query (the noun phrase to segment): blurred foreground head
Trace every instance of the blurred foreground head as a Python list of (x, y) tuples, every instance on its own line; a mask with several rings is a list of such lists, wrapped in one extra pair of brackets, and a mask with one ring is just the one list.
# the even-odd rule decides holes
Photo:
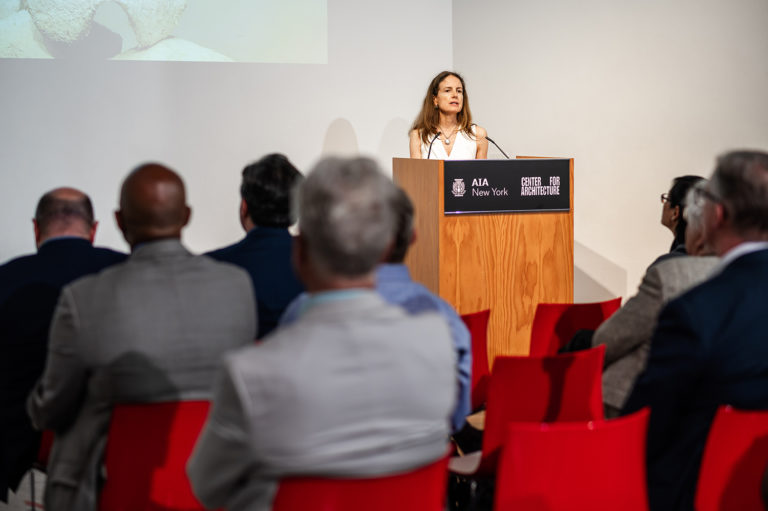
[(727, 153), (718, 158), (717, 164), (707, 187), (700, 192), (705, 200), (704, 213), (707, 240), (718, 255), (722, 255), (741, 242), (768, 240), (768, 152), (740, 150)]
[(129, 245), (133, 247), (138, 244), (163, 239), (180, 239), (182, 228), (189, 222), (190, 208), (186, 205), (185, 186), (179, 175), (169, 168), (157, 163), (148, 163), (135, 168), (123, 182), (120, 198), (120, 208), (116, 213), (117, 223)]
[(280, 228), (287, 228), (293, 223), (291, 203), (292, 193), (302, 178), (301, 174), (283, 154), (272, 153), (245, 167), (242, 172), (241, 195), (241, 223), (247, 232), (256, 226)]
[(70, 236), (83, 238), (93, 242), (97, 225), (95, 220), (91, 200), (85, 193), (73, 188), (64, 187), (52, 190), (43, 195), (38, 202), (33, 220), (36, 244), (38, 247), (48, 239), (63, 236)]
[(354, 287), (373, 285), (373, 272), (378, 263), (382, 262), (392, 242), (396, 219), (392, 206), (396, 201), (397, 189), (390, 179), (383, 174), (373, 160), (366, 158), (326, 158), (319, 162), (298, 189), (296, 198), (300, 235), (296, 248), (295, 261), (297, 269), (308, 290), (315, 291), (319, 288)]

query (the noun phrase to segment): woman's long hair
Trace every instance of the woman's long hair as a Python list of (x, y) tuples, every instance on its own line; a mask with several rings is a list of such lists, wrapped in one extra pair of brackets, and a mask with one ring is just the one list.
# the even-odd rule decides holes
[(424, 98), (421, 110), (413, 124), (411, 130), (417, 129), (423, 144), (429, 144), (431, 138), (438, 132), (439, 120), (439, 111), (433, 102), (438, 93), (440, 83), (449, 76), (454, 76), (460, 80), (463, 92), (463, 97), (462, 110), (457, 114), (458, 130), (472, 137), (473, 135), (471, 129), (472, 119), (466, 87), (463, 78), (455, 72), (449, 71), (443, 71), (433, 78), (428, 88)]

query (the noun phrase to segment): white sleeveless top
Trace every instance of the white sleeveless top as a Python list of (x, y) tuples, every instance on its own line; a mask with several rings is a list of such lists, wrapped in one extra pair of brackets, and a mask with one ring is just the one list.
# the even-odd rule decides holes
[[(447, 154), (446, 145), (443, 140), (439, 138), (434, 141), (429, 159), (446, 160), (465, 160), (476, 159), (477, 147), (477, 140), (472, 138), (466, 133), (462, 131), (457, 133), (452, 143), (452, 147), (450, 155)], [(421, 150), (422, 159), (426, 159), (429, 152), (429, 144), (422, 143)], [(475, 126), (474, 124), (470, 127), (474, 136), (475, 133)], [(434, 136), (433, 134), (430, 141)]]

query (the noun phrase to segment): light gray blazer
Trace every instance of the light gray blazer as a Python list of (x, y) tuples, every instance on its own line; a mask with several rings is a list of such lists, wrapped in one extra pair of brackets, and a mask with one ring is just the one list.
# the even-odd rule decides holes
[(256, 333), (255, 307), (250, 278), (244, 271), (231, 265), (216, 262), (206, 256), (193, 256), (176, 240), (163, 240), (138, 246), (126, 262), (75, 282), (63, 290), (52, 322), (46, 369), (26, 403), (32, 422), (39, 429), (54, 429), (56, 438), (49, 462), (45, 504), (48, 511), (94, 510), (98, 499), (95, 487), (112, 404), (118, 402), (151, 402), (210, 398), (215, 370), (225, 352), (252, 343)]
[(398, 307), (386, 303), (375, 291), (364, 291), (357, 297), (312, 304), (294, 324), (280, 328), (265, 339), (262, 345), (247, 348), (227, 356), (216, 383), (213, 408), (186, 469), (196, 496), (209, 508), (224, 507), (229, 511), (270, 509), (279, 478), (286, 475), (369, 476), (411, 469), (438, 459), (446, 453), (450, 417), (455, 401), (456, 362), (450, 332), (443, 318), (434, 312), (411, 316)]
[(604, 403), (618, 409), (622, 408), (636, 379), (647, 363), (652, 335), (657, 323), (659, 312), (666, 303), (707, 278), (718, 261), (716, 257), (680, 256), (664, 260), (650, 266), (647, 270), (636, 295), (629, 299), (621, 308), (598, 327), (592, 339), (593, 347), (602, 344), (606, 345), (605, 358), (605, 366), (602, 379)]

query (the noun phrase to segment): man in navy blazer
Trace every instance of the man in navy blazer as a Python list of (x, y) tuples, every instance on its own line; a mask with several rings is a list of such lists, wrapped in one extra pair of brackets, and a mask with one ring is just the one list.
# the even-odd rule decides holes
[(652, 510), (692, 510), (702, 453), (711, 423), (718, 406), (725, 404), (748, 409), (768, 409), (768, 336), (765, 329), (765, 315), (768, 308), (768, 159), (768, 152), (736, 151), (720, 156), (709, 184), (700, 191), (698, 200), (703, 201), (705, 230), (708, 241), (722, 260), (711, 278), (670, 303), (662, 310), (652, 342), (649, 362), (629, 398), (624, 411), (633, 412), (645, 406), (651, 406), (647, 452), (649, 497)]
[(124, 260), (127, 255), (104, 248), (96, 248), (92, 244), (97, 228), (90, 199), (83, 192), (70, 188), (59, 188), (46, 193), (39, 201), (33, 221), (37, 253), (16, 258), (0, 267), (0, 358), (2, 365), (0, 372), (0, 421), (2, 428), (0, 439), (0, 500), (5, 500), (7, 488), (15, 490), (24, 474), (35, 460), (40, 440), (40, 433), (33, 430), (25, 409), (26, 398), (42, 371), (45, 364), (49, 325), (62, 287), (78, 278)]
[(301, 174), (283, 154), (270, 154), (245, 167), (242, 172), (240, 218), (241, 224), (247, 233), (245, 238), (238, 243), (207, 253), (214, 259), (235, 264), (246, 270), (252, 279), (259, 319), (258, 338), (262, 339), (277, 326), (278, 320), (289, 303), (305, 289), (293, 271), (291, 256), (293, 239), (287, 228), (292, 224), (291, 203), (292, 191), (302, 178)]

